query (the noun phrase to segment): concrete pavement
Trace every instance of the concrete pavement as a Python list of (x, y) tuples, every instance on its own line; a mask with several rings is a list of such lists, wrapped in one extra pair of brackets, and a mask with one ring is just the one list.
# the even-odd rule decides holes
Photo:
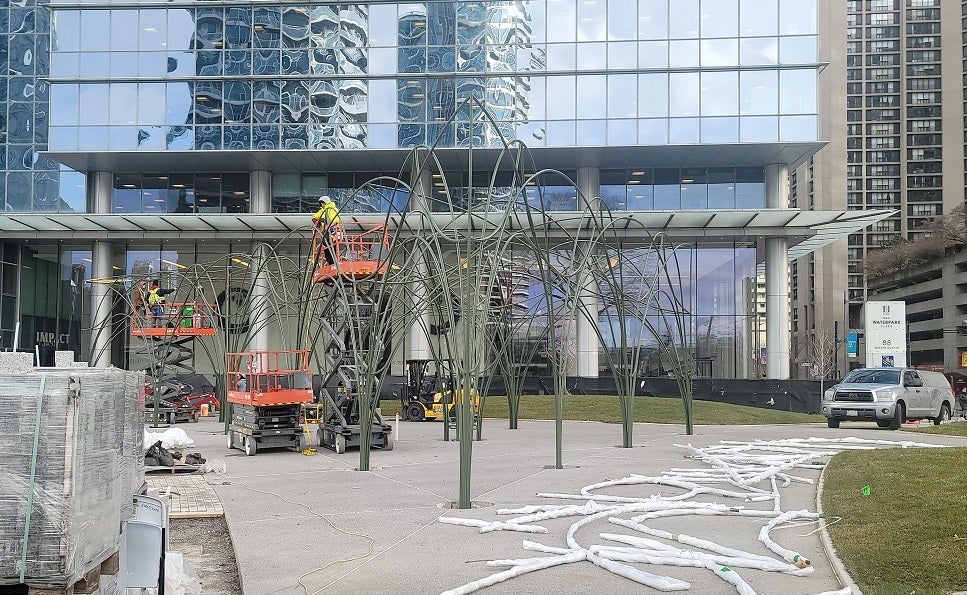
[[(885, 431), (872, 424), (850, 424), (833, 431), (823, 423), (791, 426), (698, 426), (691, 437), (678, 425), (636, 424), (634, 449), (620, 449), (621, 427), (617, 424), (566, 421), (564, 429), (564, 469), (554, 469), (554, 422), (522, 421), (518, 430), (507, 429), (505, 420), (485, 420), (483, 441), (475, 442), (471, 483), (474, 510), (454, 510), (449, 507), (458, 497), (458, 443), (442, 441), (442, 423), (401, 423), (393, 452), (372, 451), (370, 472), (357, 472), (358, 451), (339, 455), (321, 448), (314, 457), (283, 450), (260, 450), (254, 458), (226, 448), (220, 424), (207, 419), (185, 427), (206, 459), (226, 461), (227, 474), (206, 476), (219, 495), (231, 531), (244, 592), (249, 595), (316, 593), (439, 593), (491, 575), (501, 569), (486, 566), (486, 560), (546, 556), (520, 547), (524, 539), (566, 548), (565, 535), (575, 517), (541, 522), (550, 532), (540, 535), (503, 531), (482, 534), (475, 528), (438, 523), (440, 515), (489, 520), (508, 520), (496, 510), (528, 505), (574, 503), (536, 497), (537, 492), (576, 493), (586, 485), (633, 474), (654, 476), (673, 468), (710, 469), (676, 443), (704, 447), (725, 440), (743, 441), (814, 437), (841, 438), (847, 436), (881, 440), (904, 440), (964, 446), (964, 439)], [(827, 558), (816, 523), (772, 531), (775, 541), (810, 558), (817, 572), (805, 577), (745, 569), (736, 569), (759, 593), (812, 594), (838, 590), (843, 586)], [(585, 561), (527, 574), (485, 589), (484, 593), (571, 593), (653, 591)], [(764, 519), (745, 517), (676, 516), (647, 522), (650, 527), (691, 535), (760, 554), (773, 555), (756, 539)], [(689, 581), (692, 593), (733, 594), (736, 589), (706, 569), (636, 565), (640, 569)], [(796, 469), (791, 474), (816, 480), (813, 484), (793, 483), (781, 489), (783, 510), (815, 510), (819, 471)], [(639, 497), (682, 493), (681, 489), (650, 485), (611, 487), (598, 493)], [(583, 546), (602, 542), (599, 533), (631, 533), (603, 520), (578, 530), (576, 537)], [(702, 500), (770, 510), (772, 503), (738, 503), (708, 496)]]

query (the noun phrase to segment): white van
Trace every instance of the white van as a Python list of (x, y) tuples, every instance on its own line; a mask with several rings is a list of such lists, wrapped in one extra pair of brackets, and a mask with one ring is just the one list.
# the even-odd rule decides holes
[(825, 391), (822, 400), (822, 412), (827, 418), (829, 428), (838, 428), (841, 421), (864, 420), (875, 420), (878, 426), (895, 430), (906, 420), (932, 419), (937, 425), (950, 420), (954, 401), (954, 393), (947, 379), (942, 373), (908, 368), (860, 368), (852, 371), (838, 384)]

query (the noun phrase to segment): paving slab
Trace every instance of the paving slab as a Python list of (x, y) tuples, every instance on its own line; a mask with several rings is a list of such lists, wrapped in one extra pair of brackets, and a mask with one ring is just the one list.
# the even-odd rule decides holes
[(146, 481), (150, 489), (156, 490), (168, 499), (169, 513), (170, 518), (199, 518), (223, 516), (224, 512), (217, 494), (208, 481), (209, 477), (199, 474), (182, 474), (164, 473), (146, 475)]
[[(443, 425), (438, 422), (401, 422), (393, 451), (372, 451), (370, 472), (359, 472), (357, 450), (340, 455), (321, 448), (313, 457), (286, 450), (260, 450), (253, 458), (226, 448), (221, 424), (209, 419), (186, 428), (205, 458), (225, 461), (227, 473), (204, 477), (217, 493), (230, 528), (244, 592), (253, 595), (313, 593), (440, 593), (488, 576), (502, 569), (487, 566), (487, 560), (547, 556), (522, 549), (524, 539), (566, 548), (566, 534), (574, 518), (540, 522), (549, 532), (537, 535), (505, 531), (481, 534), (477, 528), (440, 523), (441, 516), (489, 520), (508, 520), (496, 510), (527, 505), (575, 503), (537, 497), (538, 492), (576, 494), (586, 485), (635, 474), (655, 476), (674, 468), (710, 469), (679, 445), (707, 446), (723, 442), (815, 437), (910, 441), (957, 446), (967, 445), (964, 439), (879, 430), (874, 424), (854, 424), (831, 430), (824, 423), (775, 426), (697, 426), (690, 437), (680, 425), (635, 424), (633, 448), (620, 448), (621, 425), (590, 422), (565, 422), (563, 434), (563, 469), (554, 468), (555, 423), (523, 420), (518, 430), (509, 430), (505, 420), (486, 420), (482, 440), (474, 443), (471, 482), (472, 510), (451, 508), (459, 496), (459, 443), (443, 441)], [(816, 571), (804, 577), (742, 569), (740, 574), (760, 593), (813, 594), (839, 590), (843, 587), (826, 556), (817, 522), (774, 529), (773, 539), (810, 559)], [(530, 573), (487, 588), (483, 593), (571, 593), (653, 591), (585, 561)], [(695, 536), (759, 554), (772, 555), (756, 538), (766, 519), (742, 517), (677, 516), (648, 522), (651, 527)], [(691, 582), (691, 593), (734, 594), (736, 589), (706, 569), (637, 565), (636, 567)], [(780, 490), (782, 510), (815, 510), (819, 470), (795, 469), (791, 474), (812, 480), (812, 484), (794, 482)], [(634, 497), (681, 494), (682, 490), (664, 485), (610, 487), (602, 493)], [(622, 533), (604, 520), (578, 530), (574, 536), (582, 546), (603, 543), (600, 533)], [(772, 503), (743, 503), (739, 506), (771, 509)], [(733, 504), (720, 498), (704, 496), (695, 500)]]

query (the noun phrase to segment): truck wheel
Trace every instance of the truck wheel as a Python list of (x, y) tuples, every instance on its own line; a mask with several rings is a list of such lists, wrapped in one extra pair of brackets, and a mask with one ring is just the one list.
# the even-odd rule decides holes
[(386, 430), (384, 434), (385, 438), (385, 444), (384, 442), (383, 450), (389, 451), (393, 450), (394, 446), (394, 436), (392, 431)]
[(899, 430), (903, 421), (905, 420), (905, 408), (902, 403), (897, 403), (895, 407), (894, 416), (890, 421), (889, 428), (891, 430)]
[(230, 431), (226, 434), (226, 440), (228, 449), (230, 449), (230, 450), (234, 448), (234, 432)]
[(251, 436), (245, 436), (243, 443), (244, 451), (247, 456), (254, 456), (257, 451), (257, 447), (256, 440)]
[(199, 412), (198, 410), (194, 410), (191, 414), (190, 421), (193, 423), (197, 423), (199, 420)]
[(419, 422), (424, 420), (425, 416), (425, 411), (422, 405), (418, 403), (410, 403), (406, 409), (406, 419), (409, 421)]
[(335, 450), (336, 454), (344, 454), (346, 451), (346, 437), (340, 433), (335, 436)]
[(827, 417), (827, 423), (829, 428), (839, 428), (840, 426), (840, 420), (837, 418), (833, 417), (829, 417), (828, 419)]
[(950, 410), (947, 404), (943, 402), (940, 412), (939, 416), (933, 419), (934, 425), (940, 425), (943, 423), (949, 422), (951, 418)]
[(175, 425), (176, 421), (175, 412), (171, 412), (167, 414), (167, 418), (166, 418), (168, 426), (169, 425)]

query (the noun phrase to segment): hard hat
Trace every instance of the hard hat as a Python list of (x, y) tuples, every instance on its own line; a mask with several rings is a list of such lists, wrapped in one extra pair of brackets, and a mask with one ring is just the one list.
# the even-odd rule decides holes
[(324, 195), (319, 198), (319, 204), (321, 205), (326, 203), (331, 202), (331, 198), (327, 195)]

